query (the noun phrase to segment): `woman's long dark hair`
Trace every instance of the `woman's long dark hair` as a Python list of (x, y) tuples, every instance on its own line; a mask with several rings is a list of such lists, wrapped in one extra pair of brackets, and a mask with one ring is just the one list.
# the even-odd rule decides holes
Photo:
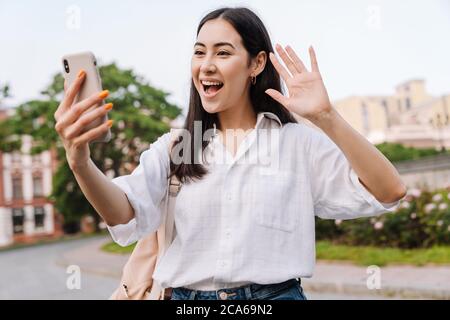
[[(256, 14), (249, 9), (243, 7), (233, 8), (225, 7), (213, 11), (207, 14), (201, 21), (197, 29), (197, 36), (203, 25), (208, 21), (220, 18), (225, 20), (231, 24), (241, 37), (243, 44), (249, 55), (248, 66), (250, 66), (252, 58), (255, 58), (260, 51), (264, 51), (269, 57), (269, 52), (274, 52), (269, 35), (263, 23)], [(187, 145), (190, 149), (190, 161), (184, 162), (176, 164), (171, 160), (170, 167), (171, 172), (170, 176), (175, 175), (182, 182), (194, 181), (201, 178), (207, 173), (207, 169), (200, 163), (195, 163), (194, 156), (198, 150), (195, 150), (196, 145), (194, 142), (194, 121), (201, 121), (202, 127), (202, 136), (205, 131), (213, 128), (213, 123), (219, 123), (217, 113), (211, 114), (205, 111), (202, 105), (201, 99), (192, 79), (191, 80), (189, 108), (184, 127), (190, 134), (190, 141), (185, 141), (180, 137), (174, 142), (174, 148), (179, 142)], [(278, 116), (282, 124), (293, 122), (297, 122), (290, 112), (283, 106), (266, 94), (265, 90), (271, 88), (282, 92), (279, 75), (268, 58), (264, 69), (257, 77), (256, 85), (250, 85), (250, 96), (251, 104), (256, 114), (266, 111), (271, 112)], [(209, 142), (202, 139), (201, 147), (203, 151)]]

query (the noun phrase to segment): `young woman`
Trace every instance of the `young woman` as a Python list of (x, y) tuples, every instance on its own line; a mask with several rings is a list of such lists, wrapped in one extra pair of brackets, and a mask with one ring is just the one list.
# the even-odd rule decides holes
[[(275, 56), (268, 33), (260, 19), (247, 8), (221, 8), (206, 15), (199, 24), (192, 57), (192, 80), (189, 109), (182, 138), (177, 139), (170, 154), (171, 133), (164, 134), (141, 155), (139, 166), (129, 175), (110, 180), (91, 162), (88, 143), (105, 132), (110, 124), (105, 124), (80, 135), (83, 126), (107, 112), (109, 108), (83, 115), (84, 110), (105, 98), (107, 92), (82, 101), (69, 108), (85, 77), (81, 71), (79, 79), (67, 92), (55, 115), (57, 122), (55, 127), (64, 142), (69, 164), (84, 194), (106, 222), (114, 240), (123, 247), (157, 230), (161, 221), (160, 205), (166, 195), (168, 175), (176, 175), (183, 183), (175, 205), (176, 237), (152, 275), (164, 288), (173, 287), (172, 299), (306, 299), (299, 278), (312, 276), (315, 259), (314, 217), (345, 219), (375, 215), (394, 210), (407, 191), (394, 167), (382, 154), (340, 117), (329, 101), (313, 48), (309, 48), (311, 67), (309, 71), (291, 47), (275, 47), (284, 64)], [(296, 122), (292, 114), (308, 119), (321, 130)], [(288, 96), (281, 93), (280, 75), (288, 88)], [(265, 162), (258, 161), (260, 156), (268, 154)], [(212, 130), (208, 139), (201, 136)]]

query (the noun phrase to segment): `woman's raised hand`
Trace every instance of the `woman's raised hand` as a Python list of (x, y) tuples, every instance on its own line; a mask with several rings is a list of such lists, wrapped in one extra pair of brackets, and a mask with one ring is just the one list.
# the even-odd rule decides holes
[(112, 104), (108, 103), (101, 107), (92, 109), (92, 111), (84, 112), (97, 104), (107, 97), (109, 93), (106, 89), (74, 104), (75, 98), (81, 87), (86, 76), (85, 72), (81, 70), (76, 79), (70, 87), (66, 89), (66, 83), (64, 83), (64, 97), (54, 114), (56, 122), (55, 128), (63, 143), (66, 153), (66, 157), (69, 165), (72, 170), (83, 167), (87, 164), (90, 157), (89, 142), (101, 136), (107, 132), (114, 121), (110, 120), (85, 132), (82, 130), (90, 123), (103, 116), (111, 110)]
[(290, 111), (295, 113), (309, 120), (313, 121), (327, 115), (332, 109), (330, 101), (320, 73), (314, 49), (310, 46), (309, 51), (311, 63), (311, 71), (308, 71), (301, 60), (290, 46), (287, 46), (285, 51), (281, 46), (277, 44), (276, 49), (287, 68), (287, 69), (280, 63), (273, 53), (269, 54), (270, 59), (275, 68), (286, 84), (289, 93), (288, 97), (273, 89), (267, 89), (266, 93), (285, 107)]

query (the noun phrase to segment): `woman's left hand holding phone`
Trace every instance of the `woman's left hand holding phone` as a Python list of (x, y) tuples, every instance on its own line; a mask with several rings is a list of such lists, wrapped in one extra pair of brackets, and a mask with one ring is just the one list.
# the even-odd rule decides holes
[(54, 115), (56, 122), (55, 129), (63, 142), (64, 147), (66, 151), (66, 157), (69, 165), (72, 170), (78, 166), (86, 165), (90, 157), (89, 142), (105, 134), (112, 125), (113, 120), (110, 120), (85, 132), (82, 130), (89, 124), (108, 113), (112, 108), (112, 103), (108, 103), (99, 108), (96, 108), (89, 112), (84, 112), (94, 106), (103, 101), (109, 94), (109, 90), (104, 90), (100, 92), (96, 93), (85, 99), (74, 103), (76, 97), (86, 77), (84, 70), (80, 70), (76, 79), (68, 89), (65, 81), (64, 86), (64, 97), (57, 109)]

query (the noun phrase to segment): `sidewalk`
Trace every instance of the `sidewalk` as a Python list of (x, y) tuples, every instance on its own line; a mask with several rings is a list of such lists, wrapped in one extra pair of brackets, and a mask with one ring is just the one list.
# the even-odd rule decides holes
[[(380, 268), (381, 282), (381, 289), (368, 289), (366, 283), (367, 279), (370, 275), (365, 267), (358, 266), (346, 263), (318, 261), (312, 278), (302, 278), (302, 285), (306, 292), (328, 293), (368, 296), (392, 298), (415, 299), (450, 299), (450, 266), (427, 266), (423, 267), (407, 266), (389, 266)], [(128, 259), (128, 255), (112, 254), (101, 251), (100, 247), (111, 240), (108, 236), (93, 240), (90, 244), (64, 254), (57, 263), (64, 266), (72, 265), (79, 265), (82, 271), (113, 277), (119, 279), (124, 265)]]
[(78, 265), (82, 272), (91, 273), (120, 279), (122, 273), (122, 269), (128, 259), (129, 255), (125, 255), (106, 253), (100, 249), (103, 244), (111, 242), (111, 238), (107, 236), (105, 237), (100, 237), (94, 240), (87, 245), (83, 246), (71, 251), (64, 253), (56, 262), (58, 265), (66, 267), (70, 265)]
[(432, 266), (418, 267), (406, 265), (400, 266), (392, 266), (380, 267), (380, 289), (368, 289), (366, 282), (372, 273), (367, 273), (367, 268), (346, 263), (318, 261), (315, 268), (313, 277), (309, 279), (302, 279), (302, 283), (305, 289), (314, 292), (325, 292), (367, 296), (371, 295), (409, 299), (450, 299), (450, 266)]

